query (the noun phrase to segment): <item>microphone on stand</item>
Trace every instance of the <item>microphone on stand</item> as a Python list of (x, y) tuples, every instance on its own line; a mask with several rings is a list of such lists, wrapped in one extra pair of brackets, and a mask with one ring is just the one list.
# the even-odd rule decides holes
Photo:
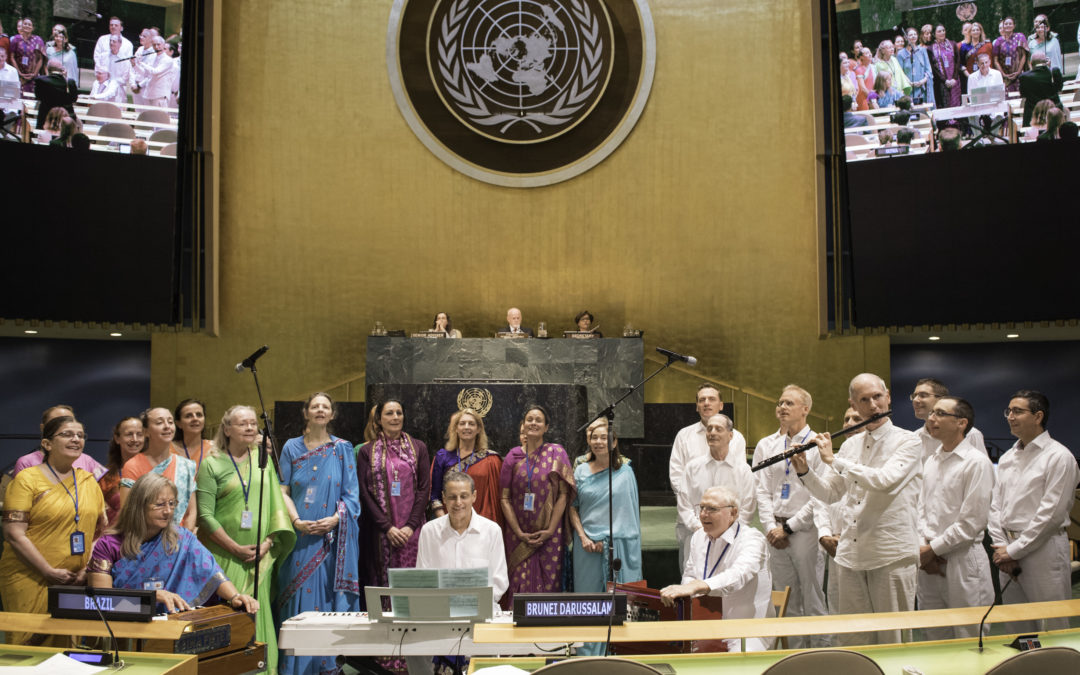
[(86, 589), (87, 595), (92, 599), (92, 603), (99, 617), (104, 624), (109, 634), (113, 647), (112, 661), (111, 664), (115, 669), (120, 669), (124, 667), (123, 661), (120, 659), (118, 643), (116, 639), (109, 623), (102, 612), (99, 603), (98, 597), (95, 593), (95, 588), (87, 584)]
[(658, 347), (657, 346), (656, 351), (665, 356), (671, 361), (681, 361), (686, 363), (690, 366), (695, 366), (698, 362), (696, 358), (692, 356), (682, 355), (672, 351)]
[(268, 351), (269, 347), (264, 345), (241, 362), (236, 364), (235, 369), (237, 373), (243, 372), (243, 370), (252, 368), (257, 360)]
[[(998, 603), (996, 596), (994, 601), (983, 616), (979, 626), (979, 638), (978, 651), (983, 652), (983, 629), (986, 620), (991, 611)], [(1005, 591), (1020, 574), (1022, 570), (1020, 567), (1016, 567), (1010, 575), (1009, 580), (1001, 590), (1002, 598)]]
[(81, 9), (82, 12), (88, 16), (93, 17), (99, 19), (99, 20), (103, 18), (101, 14), (99, 13), (92, 12), (85, 9)]

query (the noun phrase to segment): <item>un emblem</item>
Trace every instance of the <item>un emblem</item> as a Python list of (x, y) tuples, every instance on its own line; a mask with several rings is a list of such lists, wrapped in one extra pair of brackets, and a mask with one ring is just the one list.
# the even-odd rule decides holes
[(490, 411), (493, 404), (493, 397), (490, 391), (482, 388), (468, 388), (460, 391), (457, 398), (458, 410), (470, 409), (474, 411), (482, 418)]
[(651, 85), (655, 62), (655, 36), (646, 0), (394, 0), (388, 35), (388, 68), (395, 99), (405, 119), (421, 141), (444, 162), (474, 178), (501, 185), (521, 187), (546, 185), (576, 176), (602, 161), (625, 139), (643, 110)]

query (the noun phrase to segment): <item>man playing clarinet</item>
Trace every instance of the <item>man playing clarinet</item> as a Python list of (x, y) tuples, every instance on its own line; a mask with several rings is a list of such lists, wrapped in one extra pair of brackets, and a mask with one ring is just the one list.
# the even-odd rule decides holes
[[(917, 506), (921, 484), (921, 463), (922, 445), (917, 436), (892, 424), (886, 416), (867, 425), (864, 430), (845, 441), (835, 456), (829, 433), (818, 435), (815, 440), (823, 466), (818, 470), (811, 467), (802, 453), (791, 458), (797, 475), (813, 496), (826, 503), (841, 502), (843, 527), (837, 548), (840, 613), (914, 611), (919, 548), (917, 525)], [(855, 376), (849, 386), (849, 402), (864, 420), (890, 410), (891, 398), (883, 380), (877, 375), (865, 373)], [(901, 641), (901, 630), (892, 630), (863, 635), (849, 633), (839, 636), (841, 646), (871, 643), (896, 643)]]

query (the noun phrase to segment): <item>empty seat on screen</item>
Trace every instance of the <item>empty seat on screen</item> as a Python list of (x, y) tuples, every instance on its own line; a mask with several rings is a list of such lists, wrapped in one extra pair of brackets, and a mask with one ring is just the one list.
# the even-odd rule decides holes
[(135, 131), (130, 124), (119, 122), (103, 124), (97, 134), (99, 136), (131, 140), (136, 137)]
[(96, 102), (90, 104), (87, 111), (87, 115), (93, 117), (98, 117), (118, 119), (122, 119), (122, 111), (120, 107), (115, 104), (107, 102)]
[(870, 144), (871, 141), (867, 135), (859, 134), (845, 134), (845, 142), (847, 146), (858, 145), (865, 145)]
[(170, 129), (161, 129), (153, 132), (150, 136), (148, 140), (152, 142), (175, 143), (177, 140), (177, 131)]
[(160, 155), (163, 156), (175, 157), (177, 152), (177, 144), (174, 142), (164, 146), (160, 151)]
[(172, 125), (174, 122), (168, 112), (164, 110), (144, 110), (137, 116), (137, 121), (144, 122), (151, 122), (161, 124)]

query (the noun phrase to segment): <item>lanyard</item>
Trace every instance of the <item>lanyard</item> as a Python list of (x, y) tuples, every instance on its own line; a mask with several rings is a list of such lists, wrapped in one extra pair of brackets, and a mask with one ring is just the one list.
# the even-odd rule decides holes
[[(532, 479), (533, 473), (535, 468), (530, 461), (530, 459), (527, 450), (525, 456), (525, 460), (528, 484), (528, 491), (532, 493)], [(539, 447), (537, 453), (543, 450), (543, 445)]]
[(237, 462), (230, 452), (226, 448), (226, 452), (229, 456), (233, 464), (243, 491), (245, 502), (245, 508), (247, 507), (248, 503), (249, 492), (252, 480), (252, 469), (251, 465), (250, 448), (248, 454), (249, 469), (248, 482), (246, 487), (241, 476)]
[[(204, 442), (201, 438), (199, 444), (200, 451), (199, 458), (196, 464), (200, 466), (203, 458)], [(185, 443), (182, 439), (182, 445), (185, 451), (185, 454), (188, 459), (191, 459), (191, 455)]]
[[(708, 559), (711, 549), (711, 541), (709, 541), (707, 548), (705, 562), (704, 560), (703, 573), (704, 575), (702, 580), (708, 579), (715, 574), (716, 570), (730, 546), (730, 542), (726, 543), (724, 548), (713, 567), (711, 573), (708, 572)], [(735, 538), (737, 538), (741, 529), (741, 523), (738, 523)]]
[[(785, 476), (788, 476), (790, 472), (791, 460), (789, 458), (785, 460)], [(812, 432), (812, 430), (808, 430), (807, 434), (805, 434), (799, 445), (805, 444), (807, 438)], [(785, 435), (784, 440), (785, 445), (784, 448), (785, 453), (788, 449), (789, 441), (789, 437)]]
[(77, 481), (74, 472), (74, 467), (71, 468), (74, 492), (74, 496), (72, 496), (72, 492), (68, 490), (51, 465), (46, 461), (45, 463), (60, 485), (72, 500), (74, 505), (75, 513), (74, 521), (76, 524), (80, 521), (78, 498)]

